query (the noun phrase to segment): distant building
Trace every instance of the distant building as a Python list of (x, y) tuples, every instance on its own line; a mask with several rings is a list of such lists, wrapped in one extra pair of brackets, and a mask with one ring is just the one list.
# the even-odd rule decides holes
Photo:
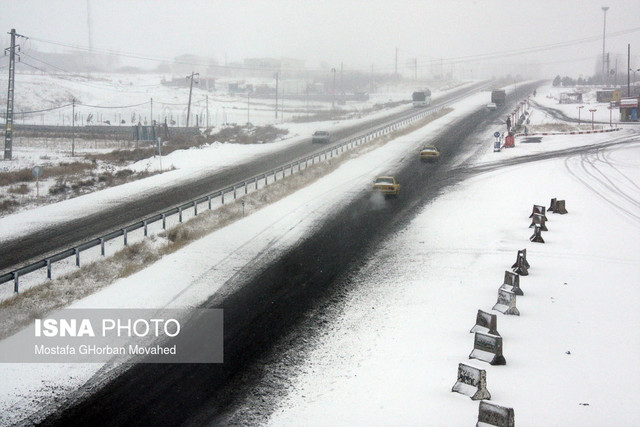
[(574, 92), (570, 93), (566, 92), (568, 93), (561, 93), (559, 103), (562, 104), (572, 104), (581, 103), (583, 102), (583, 98), (581, 93)]

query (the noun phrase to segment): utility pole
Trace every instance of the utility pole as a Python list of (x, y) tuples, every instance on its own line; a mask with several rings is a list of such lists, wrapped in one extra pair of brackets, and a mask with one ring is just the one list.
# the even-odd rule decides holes
[(72, 101), (72, 157), (74, 156), (75, 150), (75, 101), (76, 103), (75, 97)]
[(603, 83), (604, 85), (606, 81), (605, 78), (606, 78), (605, 71), (605, 46), (606, 24), (606, 13), (609, 8), (608, 6), (603, 6), (602, 9), (604, 13), (603, 35), (603, 39), (602, 60), (602, 75)]
[(372, 93), (373, 93), (374, 81), (374, 64), (371, 64), (371, 69), (370, 84), (370, 88), (369, 92)]
[(335, 86), (336, 74), (336, 70), (337, 69), (333, 68), (331, 70), (333, 74), (333, 79), (332, 98), (332, 113), (335, 108)]
[(206, 127), (209, 128), (209, 110), (208, 95), (206, 95), (206, 113), (207, 117), (206, 122)]
[(398, 49), (396, 46), (395, 53), (395, 77), (399, 76), (398, 75)]
[(344, 90), (343, 71), (343, 64), (341, 61), (340, 76), (340, 88), (341, 100), (344, 100), (345, 90)]
[(189, 126), (190, 111), (192, 95), (192, 91), (194, 78), (195, 76), (199, 76), (199, 73), (196, 73), (192, 72), (191, 76), (186, 76), (186, 78), (191, 80), (190, 83), (189, 97), (187, 113), (186, 124), (187, 129)]
[(632, 96), (630, 94), (630, 44), (628, 44), (628, 57), (627, 76), (628, 95), (628, 97)]
[(278, 113), (278, 100), (279, 80), (279, 72), (276, 72), (275, 77), (276, 81), (275, 94), (275, 117), (277, 123)]
[(16, 48), (20, 51), (20, 47), (15, 44), (16, 37), (22, 37), (26, 39), (26, 37), (16, 33), (15, 29), (11, 29), (10, 33), (11, 37), (10, 48), (5, 49), (5, 56), (9, 51), (9, 76), (8, 83), (7, 106), (5, 121), (5, 137), (4, 160), (12, 160), (12, 142), (13, 120), (14, 101), (15, 81), (15, 68)]

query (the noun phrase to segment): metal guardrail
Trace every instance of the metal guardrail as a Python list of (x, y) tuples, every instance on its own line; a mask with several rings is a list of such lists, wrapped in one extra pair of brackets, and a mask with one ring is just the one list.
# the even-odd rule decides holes
[(50, 256), (40, 261), (35, 262), (9, 272), (0, 276), (0, 284), (13, 281), (15, 294), (19, 292), (19, 279), (24, 275), (46, 267), (48, 280), (52, 278), (52, 264), (70, 257), (75, 256), (76, 265), (80, 267), (80, 252), (97, 246), (101, 246), (101, 255), (105, 256), (105, 243), (123, 235), (123, 244), (127, 246), (127, 233), (143, 228), (146, 237), (148, 225), (162, 220), (162, 227), (166, 230), (166, 220), (168, 216), (179, 214), (179, 222), (182, 222), (182, 214), (185, 209), (193, 208), (196, 216), (198, 212), (198, 204), (208, 202), (208, 209), (212, 209), (212, 201), (220, 196), (221, 204), (225, 204), (225, 194), (233, 193), (233, 200), (237, 198), (237, 189), (244, 189), (244, 194), (248, 194), (248, 186), (252, 183), (257, 191), (259, 181), (264, 180), (265, 186), (269, 184), (268, 177), (273, 175), (273, 182), (277, 182), (277, 175), (280, 171), (285, 178), (287, 168), (293, 174), (297, 166), (298, 173), (303, 165), (307, 168), (310, 162), (314, 165), (317, 158), (319, 163), (324, 155), (325, 160), (339, 155), (373, 139), (390, 133), (426, 116), (434, 114), (459, 98), (457, 97), (436, 108), (425, 110), (415, 113), (330, 147), (271, 170), (179, 205), (147, 218)]

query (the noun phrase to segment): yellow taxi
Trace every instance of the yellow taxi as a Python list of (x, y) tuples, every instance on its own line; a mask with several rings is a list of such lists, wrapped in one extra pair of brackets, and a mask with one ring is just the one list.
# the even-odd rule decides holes
[(374, 192), (378, 192), (388, 197), (398, 197), (401, 185), (396, 181), (394, 177), (388, 176), (381, 176), (376, 179), (374, 183), (373, 188)]
[(420, 154), (420, 159), (424, 162), (431, 162), (439, 160), (440, 154), (438, 150), (435, 146), (426, 146), (421, 149)]

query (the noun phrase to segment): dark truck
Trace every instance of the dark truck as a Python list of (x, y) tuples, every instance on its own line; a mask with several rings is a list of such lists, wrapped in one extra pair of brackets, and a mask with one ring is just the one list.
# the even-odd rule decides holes
[(330, 141), (330, 135), (328, 131), (316, 131), (312, 136), (312, 143), (329, 143)]
[(506, 94), (505, 90), (494, 89), (491, 93), (491, 102), (496, 104), (498, 106), (504, 105), (506, 102)]

